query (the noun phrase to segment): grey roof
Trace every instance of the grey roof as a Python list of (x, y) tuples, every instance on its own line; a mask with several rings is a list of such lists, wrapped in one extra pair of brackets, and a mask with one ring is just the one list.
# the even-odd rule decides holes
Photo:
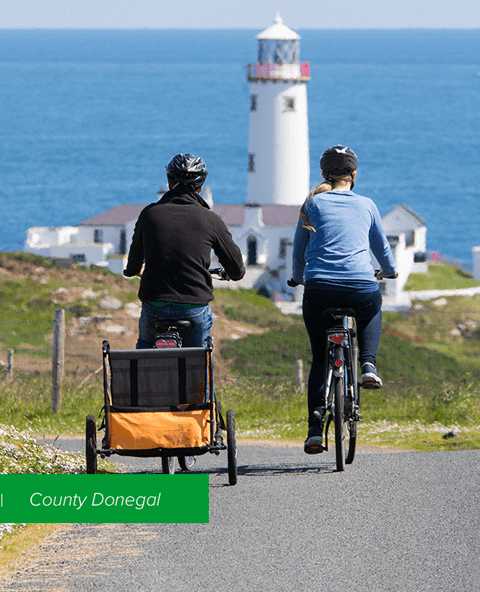
[[(124, 205), (114, 207), (102, 213), (80, 222), (77, 226), (121, 226), (136, 220), (145, 205), (138, 204)], [(264, 225), (268, 227), (295, 227), (298, 220), (300, 206), (280, 205), (265, 205), (261, 206), (262, 212), (262, 217)], [(227, 205), (214, 205), (213, 209), (224, 221), (229, 226), (242, 226), (245, 219), (245, 206), (241, 204), (229, 204)]]
[(114, 207), (107, 211), (80, 222), (77, 226), (120, 226), (136, 220), (142, 209), (146, 207), (146, 203), (142, 205), (138, 204), (132, 204), (130, 205), (121, 205)]
[(265, 226), (274, 227), (296, 227), (298, 221), (300, 209), (301, 206), (295, 205), (265, 205), (263, 208), (263, 221)]
[(421, 226), (426, 225), (426, 220), (423, 218), (411, 208), (406, 204), (400, 204), (391, 209), (386, 215), (387, 215), (396, 210), (401, 210)]
[[(264, 205), (259, 207), (262, 209), (262, 217), (264, 225), (268, 227), (296, 227), (298, 220), (300, 206), (280, 205)], [(237, 205), (214, 205), (214, 212), (218, 214), (228, 226), (242, 226), (245, 219), (245, 205), (235, 204)]]
[(213, 210), (216, 214), (220, 216), (227, 226), (242, 226), (244, 222), (244, 206), (239, 204), (233, 205), (218, 205), (214, 204)]

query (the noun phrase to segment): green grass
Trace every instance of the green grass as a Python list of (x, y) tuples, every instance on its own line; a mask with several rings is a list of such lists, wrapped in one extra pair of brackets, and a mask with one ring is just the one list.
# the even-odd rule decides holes
[[(61, 308), (65, 309), (65, 317), (67, 322), (75, 317), (85, 316), (99, 309), (99, 301), (104, 297), (103, 290), (120, 299), (123, 304), (138, 301), (136, 293), (137, 285), (124, 280), (125, 288), (116, 287), (119, 277), (101, 268), (92, 267), (88, 268), (75, 267), (71, 279), (62, 278), (62, 269), (53, 265), (51, 260), (27, 253), (0, 253), (0, 266), (8, 270), (10, 266), (21, 263), (34, 264), (39, 268), (32, 277), (3, 280), (0, 285), (0, 341), (2, 348), (24, 353), (29, 349), (40, 356), (51, 355), (51, 345), (46, 342), (46, 336), (52, 332), (55, 310)], [(52, 293), (59, 288), (80, 288), (102, 294), (85, 302), (79, 298), (65, 304), (55, 304), (52, 299)], [(110, 286), (103, 286), (97, 277), (100, 272), (105, 276), (111, 276)], [(57, 274), (49, 274), (53, 268)]]
[(440, 307), (429, 301), (415, 303), (412, 309), (406, 313), (389, 313), (384, 315), (383, 330), (402, 336), (403, 340), (409, 341), (413, 344), (419, 344), (428, 349), (444, 353), (448, 356), (457, 360), (467, 371), (471, 370), (480, 374), (480, 295), (470, 297), (455, 296), (446, 298), (447, 304)]
[[(420, 342), (401, 333), (394, 335), (387, 333), (382, 335), (378, 356), (378, 366), (384, 382), (384, 388), (378, 391), (362, 391), (362, 412), (368, 422), (393, 422), (405, 425), (419, 421), (422, 426), (458, 424), (469, 430), (480, 423), (480, 400), (479, 371), (475, 360), (462, 354), (463, 350), (437, 346), (426, 339)], [(263, 334), (252, 334), (233, 342), (221, 343), (220, 354), (232, 360), (231, 374), (243, 377), (225, 389), (226, 398), (232, 401), (233, 408), (240, 411), (239, 424), (245, 434), (262, 434), (267, 437), (299, 439), (304, 435), (306, 420), (306, 399), (298, 394), (295, 383), (296, 360), (302, 358), (307, 374), (311, 357), (307, 335), (302, 323), (298, 318), (296, 322), (284, 322), (282, 327)], [(399, 329), (399, 315), (385, 315), (387, 327)], [(475, 446), (469, 441), (466, 446)]]
[(83, 434), (85, 430), (85, 424), (86, 416), (91, 413), (97, 417), (103, 405), (103, 388), (99, 381), (86, 384), (78, 389), (78, 383), (67, 379), (62, 382), (62, 403), (60, 412), (55, 414), (52, 410), (52, 385), (48, 377), (17, 373), (15, 380), (11, 382), (5, 378), (0, 378), (0, 423), (14, 426), (18, 429), (27, 429), (39, 434)]
[[(467, 385), (458, 393), (447, 391), (437, 394), (436, 408), (440, 415), (432, 414), (425, 415), (425, 408), (418, 398), (405, 396), (398, 398), (385, 396), (385, 391), (362, 391), (361, 411), (364, 419), (359, 425), (358, 445), (390, 446), (422, 451), (472, 449), (480, 449), (480, 436), (478, 398), (478, 389), (476, 395), (476, 422), (466, 414), (467, 409), (471, 413), (472, 406), (469, 400), (475, 387)], [(294, 383), (257, 382), (238, 380), (218, 389), (217, 395), (224, 409), (231, 408), (235, 410), (237, 437), (261, 440), (275, 440), (304, 441), (307, 429), (307, 399), (305, 394), (299, 392)], [(445, 423), (431, 418), (436, 416), (444, 416)], [(333, 431), (329, 434), (333, 439)]]
[(51, 258), (44, 257), (30, 253), (19, 251), (13, 252), (1, 252), (0, 254), (2, 259), (7, 260), (13, 260), (25, 262), (51, 269), (55, 267), (53, 263)]
[(409, 277), (404, 289), (417, 291), (426, 290), (439, 290), (467, 288), (480, 286), (480, 282), (474, 280), (472, 275), (454, 266), (438, 262), (428, 264), (428, 274), (411, 274)]
[(275, 306), (272, 301), (265, 297), (257, 294), (255, 290), (247, 289), (215, 289), (215, 294), (214, 307), (220, 306), (228, 319), (238, 321), (255, 324), (260, 327), (270, 327), (283, 320), (284, 316)]
[(253, 378), (271, 378), (285, 380), (292, 380), (295, 376), (296, 359), (303, 359), (305, 365), (311, 358), (307, 334), (301, 321), (292, 322), (284, 317), (276, 327), (263, 334), (251, 334), (236, 341), (224, 341), (220, 347), (220, 355), (232, 361), (231, 373), (239, 376)]
[[(480, 447), (478, 427), (480, 420), (480, 297), (450, 297), (446, 306), (440, 308), (429, 302), (420, 303), (409, 313), (389, 313), (384, 315), (384, 328), (377, 362), (385, 385), (381, 391), (362, 391), (362, 410), (364, 420), (360, 432), (360, 442), (387, 445), (397, 445), (422, 449)], [(301, 317), (281, 315), (272, 302), (250, 290), (217, 289), (213, 306), (222, 309), (228, 319), (267, 329), (263, 334), (250, 334), (240, 339), (216, 344), (215, 356), (222, 356), (231, 362), (230, 379), (217, 389), (222, 406), (235, 409), (239, 437), (303, 440), (306, 427), (306, 396), (298, 391), (295, 382), (296, 361), (302, 359), (307, 377), (311, 356), (308, 338)], [(16, 372), (14, 382), (0, 376), (0, 423), (31, 429), (40, 434), (83, 434), (86, 415), (92, 413), (97, 416), (103, 404), (103, 390), (100, 377), (96, 377), (79, 389), (73, 375), (67, 376), (63, 384), (63, 405), (60, 414), (54, 415), (51, 409), (51, 383), (49, 375)], [(31, 279), (4, 281), (0, 287), (0, 338), (6, 346), (31, 355), (51, 356), (51, 347), (44, 338), (52, 330), (54, 309), (59, 307), (51, 302), (51, 292), (60, 287), (79, 286), (97, 291), (105, 289), (98, 277), (99, 270), (81, 270), (86, 280), (66, 281), (59, 274), (48, 276), (51, 261), (28, 254), (15, 254), (15, 258), (44, 267), (44, 283)], [(429, 274), (420, 278), (430, 287), (462, 287), (473, 280), (450, 266), (436, 264), (430, 266)], [(108, 291), (124, 303), (136, 301), (137, 282), (114, 285), (114, 289)], [(78, 300), (67, 305), (66, 319), (87, 314), (98, 305), (93, 298), (87, 305)], [(446, 442), (442, 437), (447, 430), (447, 426), (455, 426), (459, 435)], [(0, 264), (7, 268), (10, 255), (4, 255)], [(458, 326), (466, 327), (460, 335), (451, 333)]]

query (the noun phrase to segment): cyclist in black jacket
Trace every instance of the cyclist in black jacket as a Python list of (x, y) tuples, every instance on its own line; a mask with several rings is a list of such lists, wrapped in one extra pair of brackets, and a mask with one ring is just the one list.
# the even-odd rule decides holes
[(139, 215), (135, 228), (124, 275), (129, 278), (139, 274), (144, 266), (138, 295), (142, 303), (137, 349), (153, 347), (156, 320), (189, 319), (192, 323), (192, 330), (182, 339), (185, 347), (204, 347), (214, 319), (208, 302), (214, 299), (212, 280), (209, 271), (212, 248), (229, 279), (237, 281), (243, 278), (245, 271), (242, 254), (222, 219), (212, 211), (200, 194), (208, 172), (202, 159), (189, 153), (176, 155), (166, 167), (169, 190), (160, 200), (145, 207)]

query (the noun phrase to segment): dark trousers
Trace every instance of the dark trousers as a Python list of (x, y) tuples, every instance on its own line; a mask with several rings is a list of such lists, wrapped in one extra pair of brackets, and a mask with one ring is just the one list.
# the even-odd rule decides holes
[(363, 293), (310, 289), (304, 291), (303, 306), (303, 317), (310, 340), (312, 353), (312, 363), (308, 381), (308, 401), (309, 423), (313, 418), (313, 413), (316, 408), (324, 405), (324, 382), (325, 378), (326, 330), (335, 324), (334, 320), (323, 315), (323, 309), (331, 307), (342, 308), (346, 307), (354, 309), (356, 313), (357, 336), (360, 362), (362, 364), (369, 362), (376, 365), (376, 356), (380, 340), (382, 323), (382, 314), (381, 310), (382, 298), (379, 290), (372, 293)]

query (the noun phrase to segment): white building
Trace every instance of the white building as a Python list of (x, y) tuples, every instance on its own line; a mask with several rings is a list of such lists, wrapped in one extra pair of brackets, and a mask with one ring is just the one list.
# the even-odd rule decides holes
[[(426, 262), (426, 224), (425, 220), (404, 203), (395, 207), (382, 218), (382, 223), (391, 247), (399, 277), (395, 280), (386, 280), (381, 283), (380, 288), (384, 297), (384, 309), (408, 309), (411, 303), (408, 294), (403, 289), (411, 273), (426, 273), (428, 269)], [(372, 261), (375, 269), (380, 269), (379, 265), (372, 254)]]
[(480, 281), (480, 246), (474, 246), (476, 247), (472, 247), (473, 267), (473, 276), (475, 280)]
[[(86, 265), (96, 265), (106, 267), (113, 267), (110, 258), (117, 256), (121, 257), (127, 253), (132, 239), (134, 226), (139, 213), (146, 206), (144, 205), (121, 205), (81, 222), (75, 227), (59, 227), (55, 228), (39, 227), (34, 227), (27, 230), (27, 237), (24, 248), (26, 252), (31, 252), (48, 257), (69, 259), (73, 262)], [(118, 270), (121, 274), (123, 268)]]
[[(300, 299), (302, 288), (293, 290), (286, 286), (286, 281), (291, 275), (293, 241), (299, 213), (299, 205), (239, 205), (216, 205), (212, 208), (225, 222), (242, 252), (247, 269), (247, 276), (242, 282), (226, 284), (232, 288), (241, 287), (254, 287), (273, 298), (287, 300)], [(25, 250), (48, 257), (63, 258), (85, 265), (101, 265), (121, 274), (125, 266), (136, 220), (144, 205), (120, 205), (80, 223), (75, 227), (43, 228), (36, 227), (28, 229)], [(426, 265), (423, 261), (426, 249), (426, 227), (423, 219), (405, 204), (394, 207), (382, 220), (393, 251), (400, 278), (383, 282), (381, 286), (387, 306), (396, 308), (409, 306), (408, 295), (402, 291), (410, 273), (426, 271)], [(373, 256), (374, 268), (379, 268)]]

